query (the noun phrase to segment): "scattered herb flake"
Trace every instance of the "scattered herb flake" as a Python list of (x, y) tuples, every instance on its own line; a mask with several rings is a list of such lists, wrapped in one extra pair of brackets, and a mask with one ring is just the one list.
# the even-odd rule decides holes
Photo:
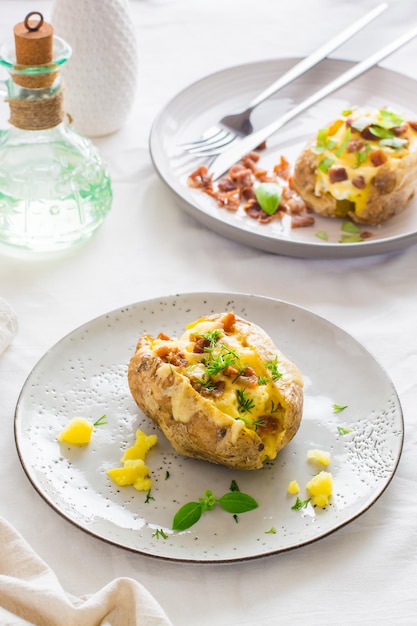
[(93, 426), (98, 426), (103, 425), (109, 423), (106, 420), (106, 415), (104, 414), (95, 422), (94, 422)]
[(339, 435), (344, 435), (348, 434), (352, 432), (352, 429), (347, 428), (339, 426), (337, 426), (337, 430)]
[(345, 405), (333, 404), (333, 411), (334, 413), (338, 413), (342, 411), (347, 408), (348, 405)]
[(307, 500), (301, 500), (298, 496), (295, 503), (292, 507), (291, 506), (292, 510), (298, 510), (307, 508), (308, 505), (311, 499), (311, 498), (305, 499)]
[(151, 490), (150, 488), (147, 492), (146, 496), (145, 501), (146, 504), (150, 502), (151, 500), (155, 500), (153, 496), (151, 494)]
[(231, 484), (229, 488), (230, 491), (240, 491), (240, 490), (235, 480), (232, 480)]
[(271, 527), (268, 531), (265, 531), (265, 534), (276, 534), (277, 531), (275, 527)]
[(339, 243), (359, 243), (364, 241), (362, 237), (358, 234), (344, 235), (342, 233)]
[(344, 221), (341, 227), (342, 230), (349, 233), (358, 233), (361, 231), (360, 230), (357, 225), (352, 222), (348, 220), (347, 220), (345, 221)]
[(168, 538), (168, 535), (162, 530), (164, 529), (156, 529), (156, 530), (152, 535), (152, 537), (156, 537), (158, 540), (161, 536), (164, 540)]
[(167, 480), (170, 476), (170, 472), (167, 470), (165, 474), (165, 480)]
[(328, 240), (328, 236), (326, 232), (324, 231), (319, 231), (314, 235), (320, 239), (327, 241)]

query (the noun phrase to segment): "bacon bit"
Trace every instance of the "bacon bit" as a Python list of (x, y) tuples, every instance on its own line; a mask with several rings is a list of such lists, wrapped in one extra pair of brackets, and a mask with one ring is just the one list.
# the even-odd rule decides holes
[(225, 386), (225, 381), (210, 382), (210, 388), (205, 387), (204, 385), (198, 384), (193, 385), (196, 390), (204, 397), (212, 397), (217, 398), (221, 396), (224, 392)]
[(415, 131), (417, 131), (417, 121), (408, 121), (409, 126)]
[(261, 422), (258, 426), (258, 430), (261, 434), (276, 433), (279, 427), (279, 423), (277, 419), (271, 416), (267, 415), (261, 418)]
[(300, 215), (294, 215), (291, 219), (291, 228), (298, 228), (305, 227), (313, 225), (315, 221), (314, 217), (307, 215), (302, 216)]
[(372, 237), (373, 235), (374, 234), (370, 231), (363, 231), (360, 233), (360, 237), (363, 239), (368, 239)]
[(406, 123), (404, 123), (400, 125), (400, 126), (392, 128), (391, 130), (396, 136), (400, 136), (406, 132), (408, 128), (408, 124)]
[(367, 127), (365, 127), (360, 133), (360, 134), (363, 139), (371, 141), (371, 140), (375, 141), (376, 137), (371, 131), (369, 126)]
[(201, 165), (193, 172), (192, 172), (188, 178), (188, 183), (190, 187), (204, 189), (208, 187), (212, 187), (212, 176), (208, 174), (208, 167)]
[(364, 189), (366, 185), (366, 182), (363, 176), (361, 175), (359, 175), (355, 177), (351, 180), (353, 186), (359, 189)]
[[(232, 166), (227, 174), (219, 180), (215, 188), (213, 185), (206, 166), (200, 166), (189, 177), (188, 182), (190, 186), (200, 189), (215, 200), (218, 207), (223, 208), (231, 212), (237, 212), (241, 206), (246, 215), (262, 224), (266, 224), (275, 219), (282, 219), (286, 214), (295, 215), (312, 212), (294, 190), (290, 164), (284, 156), (280, 156), (280, 160), (273, 168), (272, 172), (262, 169), (258, 169), (257, 164), (261, 156), (256, 152), (251, 152), (242, 157), (241, 162)], [(263, 211), (256, 199), (255, 182), (277, 182), (278, 178), (285, 182), (282, 186), (282, 199), (277, 211), (272, 215)], [(299, 219), (299, 225), (309, 225), (315, 221), (311, 218), (307, 218), (304, 223)]]
[(164, 340), (164, 341), (172, 339), (169, 336), (162, 332), (161, 332), (157, 335), (157, 339)]
[(257, 170), (257, 166), (255, 160), (248, 155), (242, 159), (242, 163), (246, 168), (250, 169), (253, 174), (256, 174)]
[(261, 182), (276, 182), (276, 177), (269, 174), (267, 170), (257, 170), (255, 173), (255, 178)]
[(288, 181), (291, 176), (291, 169), (290, 164), (285, 157), (281, 155), (280, 158), (280, 162), (276, 165), (274, 166), (273, 171), (277, 176), (284, 180)]
[(256, 150), (262, 150), (266, 149), (267, 144), (265, 139), (262, 143), (257, 146)]
[(388, 158), (386, 155), (382, 150), (378, 149), (378, 150), (373, 151), (369, 154), (369, 158), (372, 163), (375, 167), (378, 167), (382, 165), (386, 162)]
[(340, 166), (331, 166), (328, 171), (329, 179), (330, 183), (334, 183), (341, 182), (345, 180), (347, 180), (348, 177), (347, 172), (345, 168)]
[(191, 339), (195, 341), (193, 349), (193, 353), (200, 354), (204, 353), (207, 350), (204, 350), (210, 346), (210, 341), (207, 339), (202, 338), (204, 337), (200, 337), (195, 339), (193, 338)]
[(361, 152), (365, 147), (365, 143), (363, 140), (359, 139), (353, 139), (351, 140), (350, 140), (346, 148), (348, 153)]
[(155, 351), (155, 355), (165, 362), (169, 363), (175, 366), (185, 366), (188, 362), (183, 353), (179, 352), (178, 348), (173, 348), (169, 346), (161, 346)]
[(218, 187), (219, 191), (224, 192), (236, 191), (237, 187), (236, 182), (230, 179), (230, 177), (222, 177), (218, 182)]
[(233, 332), (235, 323), (236, 321), (235, 314), (232, 312), (228, 312), (221, 318), (221, 322), (225, 333), (229, 333)]

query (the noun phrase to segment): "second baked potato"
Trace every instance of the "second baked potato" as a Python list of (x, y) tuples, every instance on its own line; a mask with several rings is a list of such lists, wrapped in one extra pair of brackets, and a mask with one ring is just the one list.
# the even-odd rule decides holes
[(262, 467), (265, 460), (275, 458), (277, 454), (294, 436), (300, 425), (303, 403), (302, 378), (298, 368), (278, 350), (262, 328), (230, 312), (206, 316), (189, 325), (181, 338), (174, 339), (162, 334), (155, 338), (145, 334), (140, 337), (128, 368), (128, 381), (134, 399), (145, 414), (156, 422), (177, 452), (184, 455), (217, 463), (238, 469), (257, 469)]
[(326, 217), (349, 217), (357, 223), (373, 225), (381, 223), (401, 212), (417, 191), (417, 122), (409, 121), (395, 112), (384, 109), (354, 108), (343, 112), (341, 116), (328, 126), (319, 130), (316, 136), (301, 153), (294, 166), (293, 187), (310, 209)]

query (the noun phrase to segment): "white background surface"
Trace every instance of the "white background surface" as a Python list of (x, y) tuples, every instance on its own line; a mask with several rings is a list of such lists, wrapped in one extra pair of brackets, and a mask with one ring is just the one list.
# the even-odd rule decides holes
[[(245, 247), (209, 231), (185, 214), (153, 170), (148, 151), (148, 136), (154, 116), (176, 92), (204, 75), (235, 64), (279, 56), (302, 56), (377, 3), (369, 1), (301, 0), (285, 3), (272, 0), (211, 0), (205, 3), (188, 0), (132, 0), (131, 5), (139, 49), (139, 77), (136, 104), (121, 131), (95, 141), (110, 168), (114, 191), (114, 206), (101, 229), (85, 246), (53, 259), (24, 260), (0, 256), (0, 293), (16, 310), (21, 328), (16, 340), (0, 358), (0, 470), (0, 514), (15, 526), (55, 572), (66, 590), (77, 595), (92, 593), (117, 576), (130, 576), (141, 582), (160, 603), (176, 626), (228, 626), (414, 624), (417, 607), (415, 546), (417, 542), (417, 492), (415, 484), (417, 429), (416, 403), (417, 337), (417, 245), (393, 254), (350, 260), (308, 260), (285, 258)], [(391, 485), (375, 505), (358, 520), (318, 543), (281, 555), (246, 563), (210, 566), (170, 563), (134, 554), (92, 538), (56, 514), (31, 487), (19, 463), (13, 438), (13, 414), (20, 389), (31, 369), (47, 349), (75, 327), (107, 311), (143, 299), (190, 291), (242, 292), (279, 298), (304, 306), (343, 327), (368, 348), (390, 375), (402, 401), (405, 423), (405, 444), (401, 462)], [(338, 56), (358, 60), (417, 22), (413, 1), (397, 0), (379, 22), (338, 51)], [(0, 0), (0, 40), (31, 10), (41, 10), (48, 19), (51, 1)], [(385, 66), (416, 77), (417, 40), (385, 62)]]

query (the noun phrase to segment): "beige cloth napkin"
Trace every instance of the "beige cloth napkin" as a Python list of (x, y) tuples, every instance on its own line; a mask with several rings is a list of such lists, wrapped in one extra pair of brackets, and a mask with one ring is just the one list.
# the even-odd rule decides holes
[(54, 573), (39, 557), (15, 529), (0, 516), (0, 625), (5, 626), (21, 626), (25, 625), (50, 626), (172, 626), (171, 622), (153, 597), (141, 584), (130, 578), (117, 578), (94, 594), (80, 598), (72, 596), (65, 592)]

